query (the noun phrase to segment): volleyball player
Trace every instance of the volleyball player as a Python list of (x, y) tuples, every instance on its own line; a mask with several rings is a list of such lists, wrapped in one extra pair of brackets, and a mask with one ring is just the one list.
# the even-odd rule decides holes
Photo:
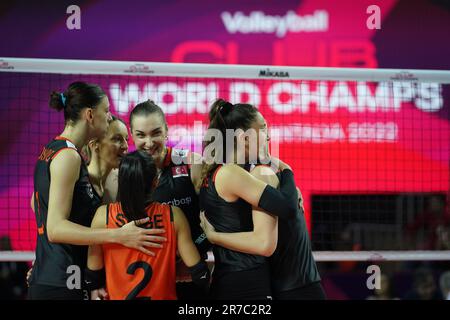
[[(274, 299), (287, 300), (298, 300), (302, 299), (315, 300), (325, 299), (324, 291), (320, 283), (321, 280), (312, 252), (305, 220), (301, 194), (297, 188), (299, 195), (299, 203), (298, 212), (293, 219), (278, 219), (278, 241), (276, 249), (269, 258), (271, 274), (272, 291)], [(226, 234), (217, 233), (207, 219), (202, 214), (201, 224), (211, 242), (236, 251), (262, 254), (261, 250), (264, 237), (264, 231), (254, 227), (252, 231)], [(269, 136), (267, 132), (267, 124), (262, 115), (258, 112), (253, 127), (258, 133), (256, 143), (258, 156), (269, 158), (268, 147)], [(280, 171), (275, 176), (271, 167), (258, 163), (249, 167), (251, 174), (275, 187), (279, 187)], [(266, 143), (260, 143), (260, 141), (266, 140)], [(252, 216), (255, 217), (255, 209)], [(254, 239), (253, 243), (248, 239)]]
[[(152, 195), (154, 201), (177, 206), (184, 212), (190, 227), (192, 238), (203, 259), (206, 259), (210, 245), (200, 227), (198, 196), (194, 187), (198, 182), (201, 172), (201, 164), (196, 164), (193, 157), (201, 158), (200, 155), (184, 150), (175, 149), (166, 145), (168, 138), (168, 126), (162, 109), (152, 101), (148, 100), (135, 106), (130, 114), (130, 121), (131, 133), (137, 150), (145, 151), (155, 159), (155, 163), (159, 170), (159, 181)], [(191, 281), (186, 268), (181, 262), (177, 266), (178, 279), (183, 281), (177, 281), (177, 293), (180, 300), (204, 299), (208, 298)]]
[(189, 225), (182, 211), (177, 207), (152, 201), (152, 191), (157, 181), (157, 170), (152, 156), (142, 151), (136, 151), (127, 155), (122, 159), (119, 170), (119, 186), (120, 202), (110, 204), (99, 208), (92, 222), (92, 227), (114, 229), (119, 228), (130, 221), (137, 221), (147, 217), (151, 218), (147, 227), (156, 228), (165, 228), (167, 241), (163, 249), (159, 250), (155, 256), (148, 256), (135, 249), (129, 249), (117, 244), (109, 244), (90, 246), (86, 279), (91, 285), (92, 289), (98, 289), (103, 287), (106, 278), (106, 291), (111, 299), (137, 299), (168, 300), (176, 299), (175, 271), (176, 252), (177, 248), (183, 261), (190, 269), (193, 281), (204, 290), (209, 284), (209, 270), (206, 264), (201, 258), (192, 240)]
[(298, 212), (295, 218), (290, 220), (280, 219), (278, 226), (278, 245), (273, 255), (269, 258), (271, 271), (271, 280), (274, 299), (285, 300), (325, 300), (326, 296), (321, 284), (321, 278), (315, 261), (313, 255), (309, 236), (304, 215), (304, 211), (303, 206), (299, 205)]
[(103, 204), (107, 204), (116, 201), (117, 195), (117, 181), (118, 169), (121, 158), (128, 152), (128, 130), (124, 121), (116, 116), (112, 115), (112, 119), (109, 125), (106, 135), (100, 139), (93, 139), (83, 149), (89, 161), (88, 166), (89, 177), (94, 189), (102, 199)]
[(50, 98), (50, 107), (59, 111), (64, 110), (65, 127), (63, 132), (44, 147), (38, 159), (34, 174), (34, 190), (32, 198), (38, 230), (36, 250), (36, 258), (30, 280), (29, 299), (83, 299), (83, 289), (78, 285), (84, 281), (74, 281), (74, 289), (68, 287), (68, 280), (81, 275), (86, 266), (87, 254), (87, 245), (101, 243), (118, 243), (138, 249), (147, 254), (155, 254), (146, 248), (155, 244), (147, 241), (160, 241), (165, 239), (153, 235), (163, 230), (147, 230), (138, 227), (132, 222), (120, 229), (110, 230), (96, 230), (89, 228), (94, 214), (101, 201), (93, 191), (89, 181), (88, 172), (79, 150), (92, 139), (102, 138), (106, 133), (110, 118), (108, 97), (99, 86), (82, 82), (73, 82), (63, 93), (53, 92)]
[[(293, 219), (296, 213), (297, 201), (297, 194), (292, 172), (288, 166), (281, 162), (281, 193), (269, 185), (274, 183), (274, 172), (264, 172), (264, 167), (258, 168), (260, 178), (265, 177), (267, 184), (249, 174), (243, 167), (249, 164), (250, 157), (248, 141), (242, 132), (230, 137), (225, 132), (230, 129), (255, 130), (259, 138), (260, 122), (264, 120), (255, 107), (248, 104), (232, 104), (219, 98), (211, 107), (209, 130), (216, 129), (222, 136), (222, 149), (212, 153), (215, 158), (213, 162), (205, 165), (202, 173), (203, 181), (200, 193), (201, 205), (213, 227), (217, 230), (210, 239), (213, 244), (215, 263), (211, 292), (214, 299), (270, 299), (272, 295), (268, 260), (266, 258), (274, 252), (277, 242), (277, 217), (261, 212), (261, 208), (286, 219)], [(240, 166), (235, 163), (238, 158), (246, 160)], [(246, 148), (237, 148), (238, 143), (243, 143)], [(231, 154), (226, 145), (234, 146)], [(231, 137), (235, 141), (228, 141)], [(252, 205), (255, 209), (252, 214)]]

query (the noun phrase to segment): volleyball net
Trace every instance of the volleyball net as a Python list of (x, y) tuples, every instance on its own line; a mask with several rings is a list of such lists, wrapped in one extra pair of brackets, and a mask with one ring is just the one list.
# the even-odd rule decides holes
[(33, 259), (36, 240), (36, 225), (30, 202), (33, 186), (34, 165), (42, 147), (64, 129), (63, 115), (48, 107), (50, 91), (64, 91), (71, 82), (84, 81), (99, 84), (109, 96), (111, 112), (128, 122), (129, 114), (137, 103), (151, 99), (164, 110), (169, 128), (169, 145), (202, 153), (202, 140), (208, 124), (207, 116), (211, 103), (218, 98), (255, 105), (266, 119), (269, 128), (271, 153), (291, 165), (304, 200), (305, 214), (315, 256), (318, 261), (417, 260), (450, 260), (450, 214), (449, 209), (450, 187), (450, 71), (374, 69), (314, 68), (304, 67), (166, 63), (0, 58), (0, 137), (2, 144), (0, 175), (0, 261), (25, 261)]

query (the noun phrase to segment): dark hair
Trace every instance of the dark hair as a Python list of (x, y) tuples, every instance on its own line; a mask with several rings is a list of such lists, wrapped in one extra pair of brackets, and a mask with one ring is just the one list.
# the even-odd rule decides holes
[(165, 115), (162, 109), (151, 100), (147, 100), (147, 101), (137, 104), (133, 109), (130, 114), (129, 122), (130, 124), (131, 129), (132, 127), (132, 121), (135, 116), (147, 116), (151, 114), (156, 113), (160, 115), (165, 125), (166, 131), (168, 128), (166, 120)]
[[(210, 121), (208, 129), (216, 129), (221, 132), (223, 139), (223, 143), (222, 147), (223, 153), (223, 163), (225, 163), (227, 155), (225, 151), (226, 151), (227, 140), (226, 129), (231, 129), (235, 130), (237, 129), (248, 130), (253, 122), (255, 121), (258, 111), (253, 105), (240, 103), (234, 105), (223, 99), (217, 99), (212, 105), (209, 114), (209, 121)], [(215, 169), (219, 165), (216, 163), (214, 164), (204, 164), (202, 171), (202, 179), (200, 179), (199, 184), (206, 177), (208, 173)], [(203, 148), (204, 149), (214, 141), (208, 141), (204, 143)]]
[(119, 168), (118, 187), (118, 192), (121, 205), (125, 215), (129, 221), (136, 220), (146, 217), (145, 210), (146, 207), (151, 200), (151, 195), (153, 186), (153, 182), (157, 174), (157, 169), (153, 159), (150, 155), (142, 151), (135, 151), (128, 154), (122, 158)]
[(64, 115), (65, 123), (70, 121), (75, 122), (79, 119), (81, 110), (88, 107), (95, 109), (100, 102), (106, 95), (100, 86), (79, 81), (71, 83), (65, 91), (61, 93), (54, 91), (50, 94), (50, 99), (49, 103), (50, 107), (57, 110), (57, 111), (64, 110)]

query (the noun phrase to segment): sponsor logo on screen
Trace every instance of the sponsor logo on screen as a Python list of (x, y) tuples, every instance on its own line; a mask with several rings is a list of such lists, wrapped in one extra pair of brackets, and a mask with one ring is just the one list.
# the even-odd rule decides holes
[(259, 71), (259, 77), (272, 77), (283, 78), (287, 78), (289, 77), (289, 73), (286, 71), (276, 70), (264, 69)]
[(396, 74), (390, 79), (394, 80), (411, 81), (418, 81), (418, 76), (417, 78), (414, 74), (407, 71), (403, 71)]
[(7, 61), (1, 60), (0, 61), (0, 69), (14, 69), (14, 66), (10, 65)]
[(123, 71), (126, 73), (140, 73), (153, 74), (155, 70), (151, 70), (149, 66), (144, 64), (137, 63), (132, 65)]
[(329, 15), (327, 11), (323, 10), (316, 10), (313, 14), (299, 15), (293, 11), (288, 11), (284, 16), (272, 15), (268, 15), (260, 11), (254, 11), (247, 15), (239, 11), (233, 14), (229, 12), (222, 12), (221, 17), (222, 21), (228, 33), (257, 34), (263, 33), (268, 34), (273, 34), (282, 39), (288, 32), (292, 33), (307, 32), (323, 32), (328, 31), (329, 25)]

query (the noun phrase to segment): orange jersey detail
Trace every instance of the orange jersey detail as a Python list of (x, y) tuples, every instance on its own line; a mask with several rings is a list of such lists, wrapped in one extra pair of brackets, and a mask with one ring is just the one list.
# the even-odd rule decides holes
[[(149, 256), (137, 250), (128, 248), (118, 244), (107, 244), (103, 245), (104, 262), (106, 273), (106, 285), (110, 298), (114, 300), (133, 299), (172, 300), (177, 299), (175, 283), (176, 277), (176, 269), (175, 265), (176, 257), (176, 234), (170, 206), (154, 202), (145, 209), (150, 219), (150, 223), (145, 227), (152, 228), (163, 228), (167, 231), (162, 236), (166, 237), (167, 241), (163, 243), (163, 248), (159, 249), (151, 248), (157, 254), (154, 256)], [(107, 228), (119, 228), (128, 222), (119, 202), (108, 205)]]

